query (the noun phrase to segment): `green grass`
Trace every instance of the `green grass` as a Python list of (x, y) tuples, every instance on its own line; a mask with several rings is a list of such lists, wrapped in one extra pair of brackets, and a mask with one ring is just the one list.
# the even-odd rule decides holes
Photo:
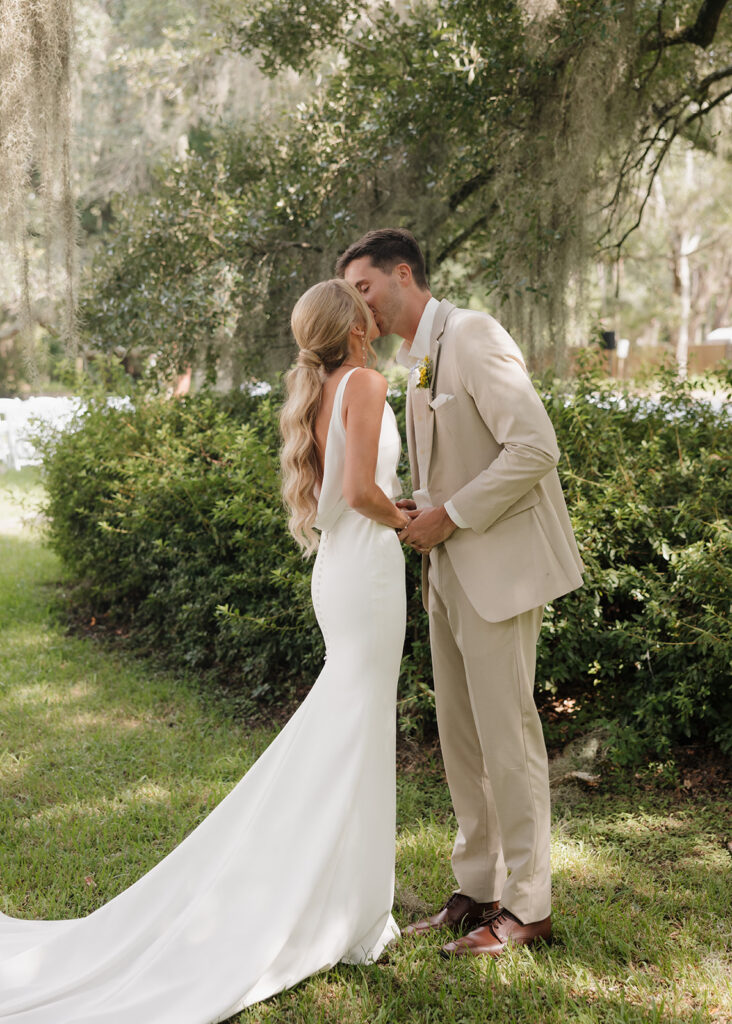
[[(52, 613), (61, 568), (38, 536), (17, 523), (17, 498), (36, 504), (40, 494), (37, 472), (0, 478), (0, 910), (22, 917), (67, 917), (88, 913), (130, 884), (164, 855), (224, 796), (270, 740), (275, 729), (253, 728), (229, 718), (221, 704), (203, 700), (192, 681), (157, 670), (143, 660), (126, 658), (91, 639), (67, 635)], [(710, 792), (684, 796), (667, 790), (642, 788), (626, 778), (624, 785), (588, 793), (566, 786), (556, 792), (553, 839), (555, 941), (551, 947), (507, 953), (500, 961), (442, 961), (437, 937), (403, 940), (389, 949), (379, 964), (366, 968), (340, 966), (234, 1018), (237, 1022), (362, 1024), (494, 1022), (544, 1024), (728, 1022), (732, 1019), (730, 936), (732, 932), (732, 861), (723, 843), (731, 831), (729, 799)], [(429, 752), (406, 760), (400, 771), (396, 917), (402, 923), (436, 907), (452, 889), (448, 857), (454, 824), (438, 758)]]
[(19, 471), (3, 472), (0, 464), (0, 536), (20, 536), (26, 534), (38, 519), (38, 508), (43, 499), (44, 494), (41, 479), (40, 470), (34, 467), (27, 467)]

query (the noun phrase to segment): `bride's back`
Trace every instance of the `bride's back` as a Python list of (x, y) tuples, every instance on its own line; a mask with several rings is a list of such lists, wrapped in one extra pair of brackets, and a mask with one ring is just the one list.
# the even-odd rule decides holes
[(316, 417), (314, 431), (318, 458), (320, 483), (322, 484), (324, 469), (324, 458), (329, 428), (334, 406), (335, 398), (338, 387), (343, 378), (353, 366), (342, 366), (327, 375), (323, 383), (318, 411)]

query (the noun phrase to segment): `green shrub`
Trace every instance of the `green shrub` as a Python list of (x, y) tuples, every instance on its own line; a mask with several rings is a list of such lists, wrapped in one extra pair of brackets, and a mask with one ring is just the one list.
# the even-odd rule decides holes
[(606, 719), (612, 726), (616, 759), (636, 760), (645, 753), (666, 754), (673, 743), (705, 739), (732, 753), (732, 631), (729, 612), (732, 599), (732, 536), (728, 514), (732, 508), (732, 421), (729, 405), (716, 410), (699, 391), (715, 381), (680, 382), (669, 373), (658, 375), (649, 394), (638, 394), (587, 373), (579, 379), (570, 395), (559, 385), (544, 396), (564, 453), (560, 470), (586, 570), (584, 587), (548, 608), (542, 633), (537, 674), (539, 685), (557, 694), (577, 696), (585, 718)]
[(137, 399), (135, 409), (113, 409), (93, 403), (72, 431), (47, 439), (46, 475), (51, 541), (71, 573), (70, 601), (77, 614), (127, 629), (136, 643), (238, 688), (253, 700), (276, 701), (289, 696), (295, 683), (315, 670), (323, 654), (309, 601), (309, 573), (287, 535), (280, 501), (274, 429), (276, 416), (269, 399), (238, 404), (206, 396), (179, 402)]
[[(135, 409), (113, 409), (93, 403), (72, 431), (47, 440), (46, 467), (51, 541), (70, 571), (70, 607), (129, 631), (134, 641), (229, 687), (243, 704), (289, 701), (299, 683), (313, 681), (322, 660), (322, 643), (310, 605), (310, 563), (304, 562), (287, 534), (279, 496), (277, 412), (282, 395), (276, 391), (266, 398), (198, 396), (179, 402), (135, 398)], [(600, 720), (611, 723), (617, 759), (633, 760), (646, 753), (665, 754), (675, 741), (705, 738), (732, 752), (729, 609), (732, 592), (729, 459), (732, 423), (726, 410), (716, 411), (688, 385), (663, 376), (655, 385), (654, 401), (585, 373), (571, 386), (555, 382), (542, 390), (563, 450), (560, 471), (586, 568), (585, 587), (547, 608), (539, 649), (537, 687), (544, 698), (573, 698), (577, 724)], [(435, 725), (426, 619), (421, 606), (419, 557), (407, 552), (408, 623), (399, 700), (400, 728), (418, 736)], [(405, 402), (398, 393), (390, 398), (403, 431)], [(406, 455), (400, 468), (408, 491)]]

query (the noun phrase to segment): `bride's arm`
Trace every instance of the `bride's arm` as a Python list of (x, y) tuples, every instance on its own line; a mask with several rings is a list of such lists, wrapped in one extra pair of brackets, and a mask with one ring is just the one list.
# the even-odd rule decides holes
[(344, 498), (350, 507), (366, 517), (391, 527), (402, 527), (409, 523), (409, 517), (393, 503), (375, 481), (379, 442), (388, 382), (376, 370), (360, 369), (352, 374), (346, 385), (343, 404), (343, 417), (346, 433), (346, 447), (343, 489)]

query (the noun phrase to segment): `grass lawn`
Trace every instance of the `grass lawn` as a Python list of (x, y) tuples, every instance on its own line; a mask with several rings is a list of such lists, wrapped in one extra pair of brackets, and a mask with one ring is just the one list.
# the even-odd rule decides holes
[[(18, 520), (18, 497), (33, 507), (41, 494), (36, 471), (0, 477), (0, 910), (20, 917), (63, 917), (84, 915), (122, 890), (167, 853), (229, 790), (268, 743), (274, 731), (231, 720), (221, 706), (202, 700), (191, 681), (161, 671), (138, 659), (126, 659), (92, 639), (68, 636), (51, 612), (61, 568), (37, 535)], [(555, 943), (550, 947), (508, 953), (499, 961), (442, 961), (437, 937), (400, 941), (374, 967), (339, 967), (234, 1018), (237, 1022), (333, 1022), (451, 1024), (461, 1022), (582, 1022), (732, 1022), (732, 860), (724, 844), (732, 832), (729, 795), (696, 788), (686, 794), (634, 782), (627, 776), (587, 793), (567, 784), (555, 794), (553, 843)], [(451, 889), (449, 854), (454, 824), (437, 754), (406, 757), (400, 771), (396, 917), (402, 923), (440, 904)]]

